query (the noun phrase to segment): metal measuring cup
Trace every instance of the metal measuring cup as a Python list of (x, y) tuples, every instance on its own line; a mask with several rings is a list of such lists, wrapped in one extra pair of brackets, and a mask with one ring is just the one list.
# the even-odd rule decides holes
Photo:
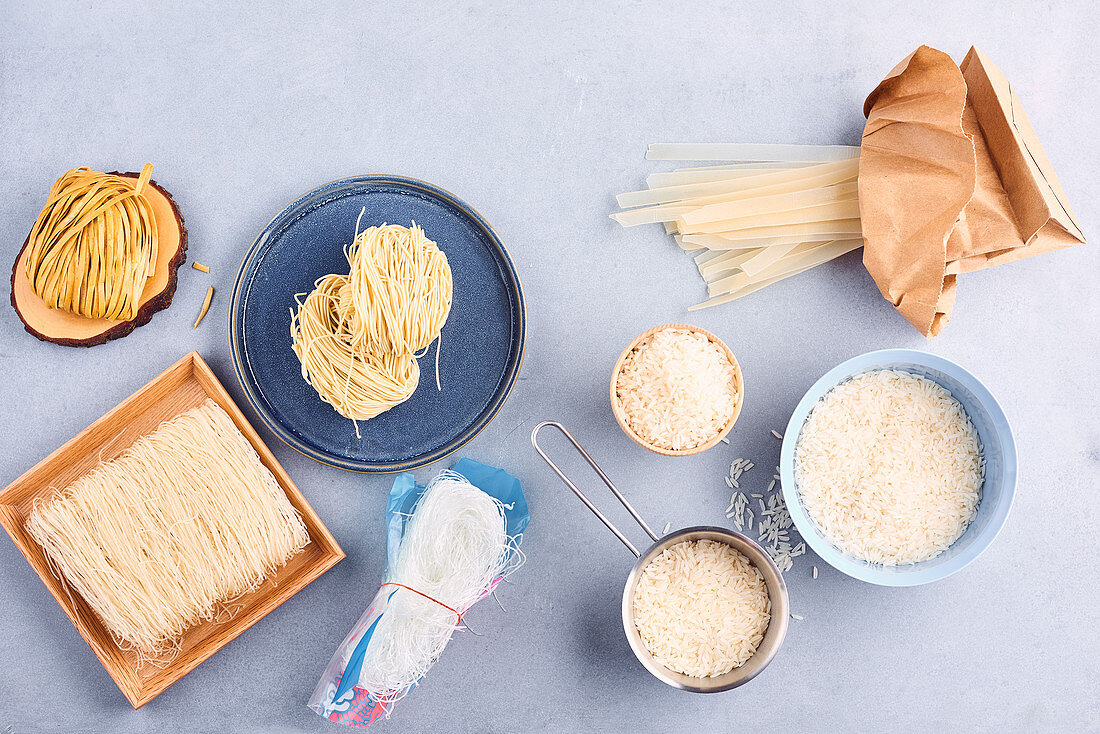
[[(545, 420), (534, 427), (530, 441), (537, 452), (572, 491), (637, 558), (626, 580), (622, 601), (622, 621), (629, 644), (636, 657), (651, 674), (668, 685), (694, 693), (714, 693), (738, 687), (758, 675), (773, 659), (785, 638), (789, 620), (789, 599), (781, 573), (768, 555), (756, 542), (741, 534), (720, 527), (700, 526), (684, 528), (660, 538), (643, 520), (596, 462), (562, 424)], [(678, 543), (695, 540), (709, 540), (726, 543), (746, 556), (760, 572), (766, 584), (771, 602), (771, 619), (763, 639), (755, 653), (745, 664), (722, 675), (704, 678), (694, 677), (670, 670), (659, 663), (644, 645), (634, 621), (633, 600), (635, 589), (645, 566), (667, 548)], [(581, 491), (547, 455), (537, 442), (539, 430), (548, 426), (554, 426), (569, 440), (654, 543), (641, 553)]]

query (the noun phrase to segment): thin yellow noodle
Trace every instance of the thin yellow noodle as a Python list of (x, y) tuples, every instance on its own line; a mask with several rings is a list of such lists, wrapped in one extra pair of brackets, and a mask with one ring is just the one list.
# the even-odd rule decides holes
[(223, 409), (209, 400), (173, 418), (139, 439), (115, 459), (103, 461), (46, 502), (36, 502), (25, 529), (44, 550), (51, 566), (84, 598), (123, 648), (135, 650), (142, 660), (161, 658), (177, 649), (182, 632), (202, 621), (225, 618), (229, 602), (257, 587), (310, 541), (307, 529), (281, 487)]
[(368, 420), (408, 399), (417, 388), (420, 372), (417, 360), (440, 335), (452, 302), (452, 275), (445, 255), (415, 222), (410, 228), (392, 224), (366, 228), (345, 251), (349, 264), (349, 275), (331, 274), (317, 280), (311, 293), (296, 296), (298, 309), (291, 309), (291, 345), (301, 364), (303, 378), (341, 415), (355, 421)]
[(212, 286), (209, 285), (199, 314), (192, 328), (197, 328), (207, 313), (210, 306), (214, 290)]
[(152, 164), (145, 164), (137, 180), (82, 168), (71, 169), (56, 181), (29, 237), (25, 272), (33, 290), (48, 307), (92, 318), (131, 320), (137, 316), (146, 280), (154, 274), (158, 250), (158, 233), (153, 209), (144, 192), (150, 180)]

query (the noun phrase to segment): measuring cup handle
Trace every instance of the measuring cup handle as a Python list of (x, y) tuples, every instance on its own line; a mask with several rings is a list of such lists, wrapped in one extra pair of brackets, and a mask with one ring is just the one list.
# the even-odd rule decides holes
[(552, 426), (558, 429), (573, 445), (647, 534), (655, 541), (660, 539), (643, 520), (596, 462), (568, 431), (562, 424), (554, 421), (543, 421), (532, 429), (531, 442), (536, 451), (573, 492), (636, 557), (640, 555), (638, 550), (586, 496), (547, 455), (540, 446), (537, 439), (539, 431), (544, 427)]

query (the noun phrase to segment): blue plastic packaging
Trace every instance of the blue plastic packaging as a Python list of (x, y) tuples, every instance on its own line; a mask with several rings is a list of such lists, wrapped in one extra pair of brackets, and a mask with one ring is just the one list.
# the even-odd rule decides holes
[[(372, 635), (397, 589), (389, 586), (379, 588), (372, 602), (336, 651), (307, 704), (311, 709), (333, 722), (353, 726), (365, 726), (384, 715), (393, 704), (392, 700), (377, 700), (367, 691), (356, 685), (364, 656)], [(499, 500), (503, 506), (507, 535), (517, 538), (529, 523), (529, 510), (519, 481), (501, 469), (463, 458), (452, 469), (485, 493)], [(387, 560), (385, 579), (389, 579), (411, 515), (424, 492), (426, 486), (417, 484), (412, 474), (404, 472), (394, 480), (386, 510)]]

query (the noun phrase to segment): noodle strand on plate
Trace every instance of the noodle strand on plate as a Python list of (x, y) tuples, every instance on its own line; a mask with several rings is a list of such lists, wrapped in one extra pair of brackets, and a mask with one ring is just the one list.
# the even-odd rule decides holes
[(396, 224), (370, 227), (358, 234), (346, 251), (350, 271), (348, 275), (332, 274), (319, 278), (310, 294), (299, 294), (297, 311), (291, 309), (292, 347), (301, 364), (303, 378), (341, 415), (354, 421), (367, 420), (407, 400), (417, 388), (420, 372), (417, 360), (437, 338), (448, 316), (452, 299), (452, 276), (446, 256), (415, 222), (410, 229)]

